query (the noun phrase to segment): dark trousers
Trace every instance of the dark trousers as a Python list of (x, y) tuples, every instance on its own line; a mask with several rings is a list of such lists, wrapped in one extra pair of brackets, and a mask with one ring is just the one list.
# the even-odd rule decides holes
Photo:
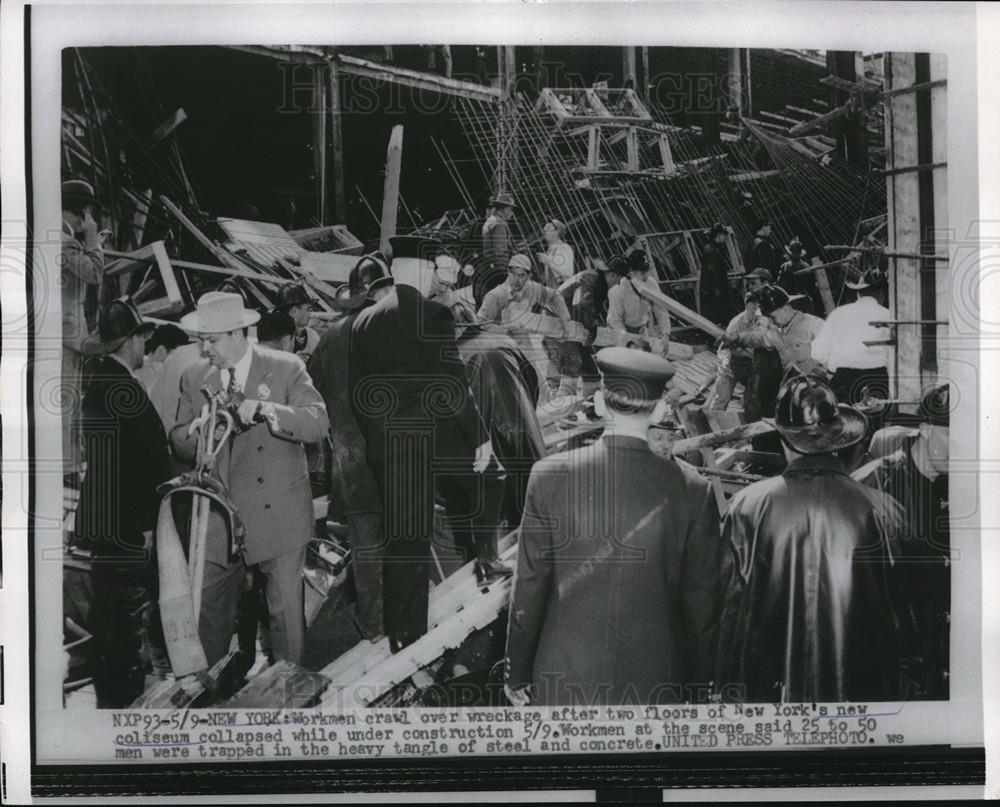
[(434, 521), (433, 443), (432, 432), (413, 429), (387, 435), (385, 460), (373, 463), (372, 467), (382, 496), (385, 536), (385, 552), (383, 568), (383, 619), (385, 631), (391, 641), (401, 646), (411, 643), (426, 634), (431, 557), (430, 552)]
[(344, 517), (350, 534), (352, 557), (351, 566), (356, 593), (356, 616), (359, 627), (366, 638), (373, 639), (385, 633), (383, 621), (383, 569), (385, 550), (384, 521), (382, 513), (359, 513)]
[(438, 490), (444, 500), (448, 522), (457, 545), (463, 552), (466, 562), (473, 560), (488, 561), (497, 559), (498, 522), (500, 521), (506, 485), (505, 480), (494, 468), (488, 467), (484, 473), (478, 474), (471, 470), (462, 474), (451, 474), (439, 476), (437, 480)]
[(91, 609), (90, 625), (92, 633), (90, 660), (98, 708), (126, 708), (144, 691), (145, 667), (141, 653), (144, 635), (159, 622), (158, 615), (152, 614), (155, 600), (155, 577), (147, 563), (111, 564), (95, 560), (91, 573), (94, 600)]
[[(776, 351), (760, 349), (755, 349), (748, 381), (745, 391), (745, 410), (747, 423), (753, 423), (765, 417), (774, 417), (778, 393), (782, 379), (781, 361)], [(774, 433), (755, 436), (751, 439), (753, 450), (782, 454), (781, 439)]]

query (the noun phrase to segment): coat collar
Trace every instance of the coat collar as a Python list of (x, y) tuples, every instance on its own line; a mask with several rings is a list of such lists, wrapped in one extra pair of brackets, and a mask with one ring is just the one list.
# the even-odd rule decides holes
[(650, 450), (646, 440), (629, 434), (618, 434), (613, 432), (609, 432), (602, 435), (602, 440), (611, 448), (618, 448), (628, 450), (644, 451), (649, 452)]
[(812, 473), (818, 471), (825, 471), (849, 475), (842, 461), (833, 454), (823, 454), (821, 455), (799, 455), (789, 463), (784, 471), (783, 475), (802, 473)]

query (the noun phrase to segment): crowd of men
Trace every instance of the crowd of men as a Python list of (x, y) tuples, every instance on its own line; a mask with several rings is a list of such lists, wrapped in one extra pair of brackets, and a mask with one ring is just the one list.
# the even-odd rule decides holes
[[(732, 312), (724, 227), (712, 228), (703, 266), (702, 313), (725, 326), (712, 409), (725, 409), (741, 384), (747, 420), (773, 417), (787, 465), (780, 475), (749, 486), (732, 498), (723, 519), (707, 479), (671, 453), (681, 408), (668, 359), (671, 323), (648, 256), (640, 250), (580, 265), (559, 219), (545, 224), (545, 253), (516, 253), (509, 226), (517, 206), (510, 194), (498, 194), (482, 231), (482, 260), (470, 278), (443, 243), (412, 235), (391, 238), (391, 260), (378, 252), (360, 258), (334, 299), (340, 312), (319, 335), (310, 325), (312, 298), (302, 285), (283, 284), (271, 311), (252, 311), (234, 281), (201, 296), (176, 325), (151, 325), (127, 297), (107, 303), (91, 329), (83, 313), (86, 290), (102, 281), (103, 259), (93, 219), (94, 192), (85, 182), (64, 182), (63, 277), (64, 381), (83, 403), (63, 419), (67, 475), (83, 472), (75, 543), (93, 554), (92, 663), (99, 707), (126, 707), (143, 689), (145, 672), (165, 669), (157, 617), (156, 527), (164, 482), (194, 467), (216, 475), (244, 525), (239, 542), (222, 513), (209, 518), (198, 632), (209, 665), (226, 655), (238, 634), (251, 657), (259, 617), (266, 626), (270, 660), (302, 661), (304, 641), (303, 566), (315, 528), (310, 470), (325, 468), (330, 518), (345, 526), (350, 542), (358, 634), (400, 651), (427, 632), (435, 505), (442, 506), (455, 541), (485, 587), (515, 574), (508, 628), (506, 691), (512, 703), (675, 702), (715, 697), (804, 701), (948, 697), (947, 387), (927, 395), (918, 429), (885, 428), (850, 405), (888, 393), (887, 354), (868, 323), (891, 318), (877, 298), (886, 285), (877, 267), (845, 284), (858, 299), (819, 319), (807, 282), (787, 290), (773, 276), (801, 278), (802, 245), (792, 242), (780, 267), (748, 266), (744, 311)], [(588, 397), (600, 390), (592, 416), (608, 423), (597, 442), (547, 458), (535, 407), (549, 396)], [(234, 433), (210, 453), (205, 435), (217, 433), (210, 397), (233, 417)], [(498, 534), (519, 526), (517, 572), (498, 559)], [(536, 313), (550, 314), (564, 331), (539, 343), (524, 324)], [(761, 223), (750, 259), (769, 261), (769, 227)], [(593, 348), (599, 325), (618, 335), (619, 347)], [(566, 339), (573, 321), (582, 324), (588, 340)]]

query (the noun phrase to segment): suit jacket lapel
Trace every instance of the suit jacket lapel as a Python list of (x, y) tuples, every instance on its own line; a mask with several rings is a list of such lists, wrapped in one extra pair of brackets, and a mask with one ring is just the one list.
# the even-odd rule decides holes
[(266, 380), (268, 375), (266, 363), (264, 359), (255, 348), (251, 347), (252, 353), (250, 366), (243, 392), (246, 398), (255, 399), (261, 399), (259, 388), (262, 382)]

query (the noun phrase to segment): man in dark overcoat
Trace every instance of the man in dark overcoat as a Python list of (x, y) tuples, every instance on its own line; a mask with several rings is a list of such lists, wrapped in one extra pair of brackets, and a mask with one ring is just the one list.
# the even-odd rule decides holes
[(130, 298), (110, 301), (100, 315), (97, 333), (82, 340), (82, 353), (96, 357), (81, 408), (81, 429), (87, 461), (76, 522), (77, 545), (92, 552), (93, 593), (91, 661), (98, 708), (125, 708), (143, 691), (144, 673), (140, 652), (146, 636), (161, 637), (154, 610), (158, 591), (152, 540), (160, 498), (155, 489), (170, 477), (167, 440), (160, 418), (134, 372), (142, 367), (146, 340), (156, 326), (143, 320)]
[(509, 612), (506, 691), (514, 704), (579, 705), (677, 702), (697, 698), (700, 685), (709, 685), (716, 643), (722, 551), (717, 509), (710, 485), (690, 467), (654, 454), (646, 440), (650, 419), (674, 370), (668, 361), (652, 354), (623, 348), (605, 348), (595, 356), (603, 376), (604, 400), (613, 424), (595, 444), (544, 458), (532, 471), (520, 533), (517, 567)]
[(351, 539), (353, 576), (357, 597), (357, 622), (364, 636), (371, 640), (384, 634), (382, 613), (384, 536), (382, 500), (374, 473), (368, 463), (367, 446), (352, 404), (350, 390), (350, 356), (352, 327), (360, 312), (390, 290), (393, 282), (387, 264), (381, 255), (362, 256), (352, 270), (348, 283), (338, 289), (335, 301), (345, 313), (332, 321), (320, 340), (308, 364), (308, 371), (325, 402), (330, 422), (329, 515), (347, 525)]
[(701, 315), (713, 322), (724, 327), (736, 312), (733, 304), (728, 275), (731, 269), (726, 247), (728, 231), (721, 223), (716, 223), (708, 232), (709, 242), (702, 253), (699, 286)]
[(838, 401), (828, 383), (812, 376), (795, 376), (785, 383), (779, 393), (775, 422), (790, 462), (782, 474), (748, 486), (733, 497), (723, 527), (731, 558), (719, 647), (717, 681), (723, 691), (750, 703), (872, 701), (895, 700), (899, 694), (896, 617), (899, 603), (893, 576), (893, 559), (903, 525), (901, 509), (891, 498), (852, 479), (837, 454), (864, 439), (868, 427), (863, 415)]
[(440, 243), (421, 237), (400, 236), (391, 239), (394, 286), (380, 301), (364, 309), (354, 321), (350, 351), (352, 401), (382, 498), (386, 535), (384, 574), (383, 622), (394, 652), (420, 638), (427, 630), (429, 571), (436, 481), (434, 475), (483, 472), (493, 456), (487, 432), (473, 398), (456, 344), (455, 321), (448, 308), (426, 298), (432, 283), (435, 256), (440, 250)]

